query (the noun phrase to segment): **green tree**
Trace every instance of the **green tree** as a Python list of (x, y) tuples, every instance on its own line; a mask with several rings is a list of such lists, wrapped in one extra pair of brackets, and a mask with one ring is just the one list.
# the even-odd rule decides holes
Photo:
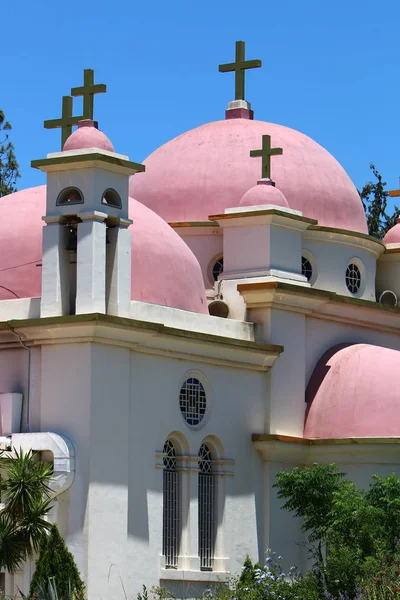
[(31, 582), (30, 591), (30, 597), (36, 598), (42, 590), (47, 588), (49, 581), (57, 591), (58, 598), (79, 598), (83, 597), (85, 588), (72, 555), (67, 548), (60, 534), (56, 525), (52, 525), (50, 534), (42, 539), (39, 556), (34, 574)]
[(341, 594), (353, 600), (367, 580), (380, 572), (393, 568), (399, 558), (400, 506), (400, 479), (393, 474), (385, 478), (373, 476), (369, 490), (360, 490), (339, 471), (335, 465), (316, 465), (312, 468), (296, 468), (291, 471), (277, 474), (275, 486), (278, 490), (278, 497), (284, 500), (283, 508), (292, 511), (294, 516), (303, 518), (302, 530), (307, 534), (309, 548), (314, 559), (313, 572), (320, 589), (321, 597), (339, 598)]
[(44, 520), (51, 506), (49, 482), (52, 476), (52, 469), (37, 459), (37, 455), (32, 452), (16, 452), (13, 456), (7, 457), (3, 454), (0, 458), (1, 477), (0, 486), (4, 507), (0, 514), (0, 567), (11, 572), (19, 568), (24, 561), (38, 551), (43, 534), (49, 529), (50, 524)]
[(12, 128), (10, 123), (5, 120), (4, 112), (0, 109), (0, 197), (7, 195), (16, 191), (16, 181), (20, 176), (18, 163), (14, 151), (14, 147), (9, 138), (9, 132)]
[(367, 182), (359, 193), (366, 215), (369, 235), (382, 239), (388, 230), (396, 224), (396, 220), (400, 214), (400, 209), (396, 206), (392, 215), (387, 214), (387, 207), (388, 191), (384, 188), (387, 184), (382, 179), (382, 177), (374, 165), (370, 163), (370, 167), (376, 180)]

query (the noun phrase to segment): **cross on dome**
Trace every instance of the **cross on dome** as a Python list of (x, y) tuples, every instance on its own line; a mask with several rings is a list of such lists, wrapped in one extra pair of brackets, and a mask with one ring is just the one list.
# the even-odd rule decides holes
[(283, 154), (283, 148), (271, 148), (271, 135), (262, 135), (262, 148), (258, 150), (250, 150), (250, 157), (262, 157), (262, 170), (261, 179), (271, 179), (271, 156)]
[(245, 72), (247, 69), (258, 68), (262, 66), (262, 61), (257, 59), (253, 60), (245, 60), (245, 41), (236, 41), (236, 54), (235, 63), (219, 64), (219, 72), (235, 72), (235, 100), (245, 100)]
[(75, 97), (83, 96), (83, 119), (93, 120), (94, 100), (93, 95), (106, 92), (106, 84), (94, 84), (94, 69), (84, 69), (84, 82), (83, 86), (77, 87), (71, 89), (71, 95)]
[(72, 115), (73, 102), (73, 98), (70, 96), (63, 96), (62, 103), (62, 115), (60, 119), (46, 120), (44, 123), (44, 127), (48, 129), (57, 128), (61, 128), (61, 151), (67, 139), (71, 134), (73, 125), (77, 125), (79, 121), (83, 119), (83, 115), (75, 116)]

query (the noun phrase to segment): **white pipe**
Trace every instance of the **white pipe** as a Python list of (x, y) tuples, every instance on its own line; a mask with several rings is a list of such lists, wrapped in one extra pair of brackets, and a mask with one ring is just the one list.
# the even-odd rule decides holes
[(34, 451), (50, 451), (53, 455), (53, 476), (49, 484), (53, 493), (52, 496), (56, 497), (65, 491), (71, 486), (74, 479), (75, 467), (75, 453), (73, 445), (66, 437), (50, 432), (40, 432), (38, 433), (14, 433), (6, 437), (0, 437), (0, 447), (9, 450), (17, 450), (26, 453), (31, 450)]

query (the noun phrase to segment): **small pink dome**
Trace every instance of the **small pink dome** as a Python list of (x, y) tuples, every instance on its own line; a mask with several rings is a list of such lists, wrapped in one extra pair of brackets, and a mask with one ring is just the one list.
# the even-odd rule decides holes
[[(157, 215), (131, 197), (129, 203), (129, 216), (135, 222), (132, 226), (132, 278), (131, 299), (178, 308), (190, 311), (208, 314), (204, 285), (200, 265), (191, 251), (175, 231)], [(14, 193), (0, 198), (0, 300), (16, 298), (39, 297), (41, 293), (42, 230), (43, 223), (41, 219), (46, 209), (46, 186), (39, 186)]]
[(307, 410), (304, 432), (304, 438), (393, 437), (400, 437), (400, 389), (395, 383), (395, 375), (400, 369), (400, 351), (367, 344), (357, 344), (351, 345), (343, 344), (332, 348), (318, 361), (306, 390)]
[(289, 205), (285, 197), (279, 189), (261, 180), (253, 187), (244, 194), (239, 204), (240, 207), (266, 205), (271, 205), (289, 208)]
[(64, 145), (63, 151), (76, 150), (86, 148), (96, 148), (112, 152), (115, 152), (114, 148), (110, 140), (104, 133), (97, 129), (95, 122), (88, 120), (83, 120), (78, 123), (78, 128), (69, 136)]
[(382, 240), (384, 244), (400, 244), (400, 219), (397, 219), (396, 225), (393, 226), (386, 234)]
[(263, 134), (270, 134), (273, 147), (283, 147), (283, 155), (272, 158), (272, 169), (273, 177), (291, 208), (302, 212), (304, 216), (318, 220), (319, 225), (340, 228), (367, 234), (366, 218), (358, 192), (346, 172), (331, 154), (317, 143), (302, 133), (280, 125), (259, 121), (238, 118), (209, 123), (184, 133), (155, 150), (145, 161), (146, 172), (137, 174), (130, 180), (130, 194), (169, 222), (206, 221), (209, 215), (222, 214), (226, 208), (237, 207), (242, 197), (256, 183), (261, 171), (261, 159), (249, 157), (250, 150), (260, 149)]

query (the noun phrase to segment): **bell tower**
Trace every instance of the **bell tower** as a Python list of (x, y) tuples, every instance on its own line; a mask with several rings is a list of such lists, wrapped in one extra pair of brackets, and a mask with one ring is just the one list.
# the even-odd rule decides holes
[[(129, 227), (132, 223), (128, 216), (129, 187), (129, 176), (145, 170), (145, 166), (129, 161), (128, 157), (115, 152), (110, 140), (98, 128), (93, 118), (93, 95), (107, 90), (104, 84), (94, 84), (93, 70), (85, 70), (84, 86), (71, 89), (71, 96), (83, 96), (83, 116), (72, 117), (72, 97), (68, 96), (63, 98), (63, 113), (61, 119), (45, 122), (45, 128), (61, 127), (62, 133), (62, 152), (51, 153), (44, 159), (32, 161), (32, 167), (37, 168), (47, 174), (46, 214), (43, 218), (45, 224), (43, 232), (41, 317), (100, 312), (120, 316), (130, 316), (131, 288), (131, 232)], [(77, 125), (77, 129), (72, 133), (72, 125)]]

